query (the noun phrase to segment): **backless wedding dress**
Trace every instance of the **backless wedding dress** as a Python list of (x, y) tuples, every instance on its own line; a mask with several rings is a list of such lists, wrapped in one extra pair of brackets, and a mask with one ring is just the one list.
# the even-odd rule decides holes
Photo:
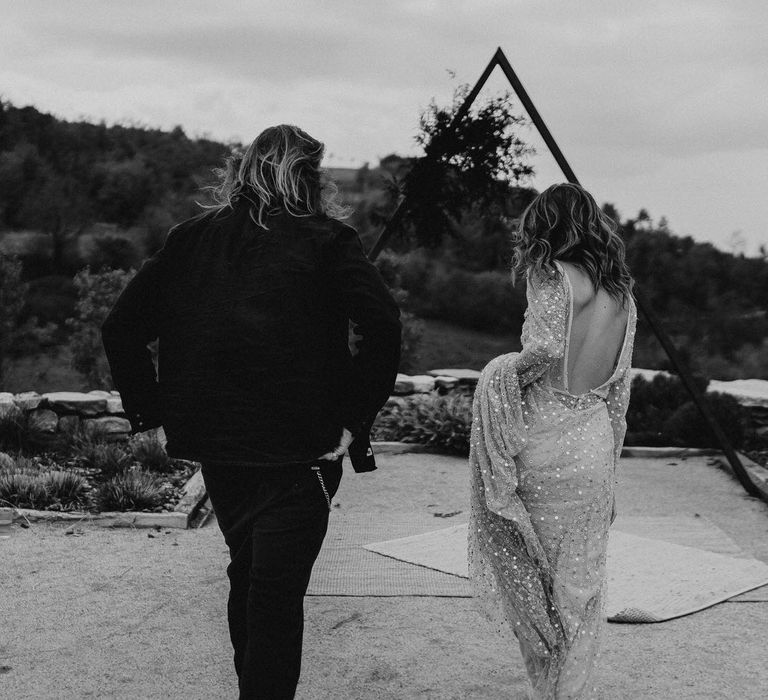
[(614, 515), (615, 471), (626, 429), (625, 417), (629, 399), (630, 367), (637, 313), (631, 297), (626, 302), (626, 328), (610, 377), (602, 384), (579, 396), (569, 392), (569, 344), (574, 311), (574, 288), (562, 265), (556, 262), (556, 272), (529, 275), (527, 290), (528, 305), (521, 338), (522, 350), (495, 358), (482, 372), (474, 397), (470, 457), (471, 481), (471, 510), (468, 539), (470, 578), (486, 612), (503, 628), (511, 629), (518, 641), (535, 698), (555, 699), (595, 697), (592, 676), (603, 619), (607, 534)]

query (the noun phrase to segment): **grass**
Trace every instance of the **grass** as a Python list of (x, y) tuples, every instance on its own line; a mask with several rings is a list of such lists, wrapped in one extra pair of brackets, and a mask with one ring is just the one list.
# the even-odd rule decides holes
[(418, 350), (418, 359), (416, 363), (419, 372), (442, 368), (463, 368), (480, 370), (492, 359), (501, 354), (520, 350), (519, 336), (515, 334), (493, 334), (465, 328), (443, 321), (431, 319), (423, 319), (424, 328), (421, 343)]

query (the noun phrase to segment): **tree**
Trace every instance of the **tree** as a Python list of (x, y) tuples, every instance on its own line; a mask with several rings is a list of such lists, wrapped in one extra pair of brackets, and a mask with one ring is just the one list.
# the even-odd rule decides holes
[(425, 150), (422, 157), (414, 159), (404, 178), (396, 184), (395, 194), (407, 196), (407, 208), (403, 221), (403, 232), (417, 245), (433, 248), (440, 246), (446, 238), (461, 238), (461, 217), (474, 208), (483, 216), (502, 221), (519, 213), (516, 207), (519, 203), (512, 195), (515, 189), (529, 179), (534, 170), (526, 158), (535, 152), (517, 136), (518, 129), (526, 123), (524, 118), (513, 113), (509, 94), (491, 98), (486, 104), (463, 115), (454, 128), (452, 123), (469, 91), (466, 85), (455, 90), (452, 105), (442, 108), (433, 101), (421, 117), (416, 141)]

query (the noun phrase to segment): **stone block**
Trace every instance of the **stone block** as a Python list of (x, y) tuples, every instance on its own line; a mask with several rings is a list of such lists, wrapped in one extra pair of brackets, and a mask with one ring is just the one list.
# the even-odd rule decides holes
[(71, 434), (76, 431), (80, 423), (80, 417), (76, 415), (72, 414), (61, 416), (58, 421), (58, 431), (67, 434)]
[(106, 412), (106, 399), (102, 397), (79, 392), (53, 392), (44, 394), (43, 397), (50, 408), (63, 413), (77, 413), (88, 416), (93, 416)]
[(45, 408), (39, 408), (29, 412), (28, 422), (29, 428), (35, 432), (49, 434), (54, 434), (57, 429), (59, 418), (55, 411)]
[(123, 414), (124, 412), (121, 397), (119, 396), (110, 395), (106, 400), (107, 407), (106, 409), (108, 414)]
[(127, 436), (131, 430), (131, 424), (127, 419), (115, 416), (104, 416), (97, 418), (88, 418), (83, 421), (83, 426), (86, 433), (89, 434), (99, 433), (107, 437), (120, 437)]
[(92, 390), (86, 393), (90, 396), (93, 396), (101, 398), (107, 398), (111, 396), (111, 394), (109, 391), (101, 390)]
[(393, 394), (398, 395), (407, 395), (414, 392), (414, 384), (410, 376), (398, 373), (393, 390)]
[(14, 401), (14, 395), (7, 392), (0, 392), (0, 418), (4, 417), (18, 410), (15, 402)]
[(409, 377), (413, 385), (413, 389), (414, 393), (431, 393), (435, 388), (435, 377), (428, 375), (417, 375)]
[(42, 401), (42, 397), (39, 393), (32, 391), (24, 392), (14, 395), (14, 403), (22, 410), (29, 411), (33, 410), (39, 407)]
[(433, 370), (430, 370), (427, 374), (434, 377), (451, 377), (457, 379), (460, 386), (475, 386), (480, 376), (480, 372), (475, 370), (467, 369), (437, 369)]
[(435, 379), (435, 388), (441, 391), (445, 392), (450, 391), (457, 387), (459, 383), (459, 379), (457, 377), (443, 376), (436, 376)]

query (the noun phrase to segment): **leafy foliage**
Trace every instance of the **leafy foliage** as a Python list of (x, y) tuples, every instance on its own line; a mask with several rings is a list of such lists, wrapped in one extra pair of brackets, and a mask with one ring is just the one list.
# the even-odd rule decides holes
[(468, 455), (472, 421), (471, 408), (471, 398), (461, 394), (448, 396), (420, 395), (399, 399), (389, 404), (379, 415), (373, 427), (374, 439), (380, 440), (410, 442), (424, 445), (453, 454)]
[(452, 106), (440, 107), (433, 101), (421, 117), (416, 141), (424, 150), (423, 157), (413, 159), (405, 177), (400, 182), (393, 180), (393, 194), (406, 196), (408, 203), (403, 220), (404, 230), (417, 245), (434, 248), (442, 244), (446, 237), (460, 237), (460, 222), (465, 213), (474, 207), (475, 213), (498, 222), (511, 215), (512, 185), (522, 183), (534, 172), (526, 159), (534, 150), (522, 141), (516, 133), (526, 120), (512, 113), (511, 95), (507, 94), (491, 98), (482, 106), (460, 114), (460, 108), (470, 89), (465, 84), (455, 91)]
[(18, 458), (13, 464), (0, 466), (0, 502), (22, 508), (66, 510), (81, 508), (87, 505), (89, 487), (85, 478), (75, 473), (42, 468), (30, 459)]
[[(629, 445), (663, 446), (676, 445), (690, 447), (717, 447), (718, 443), (678, 376), (656, 375), (651, 382), (638, 375), (632, 382), (629, 408), (627, 414), (627, 436), (625, 442)], [(745, 419), (743, 409), (732, 396), (708, 391), (704, 397), (725, 434), (735, 448), (741, 447), (745, 437)], [(708, 382), (700, 376), (694, 379), (703, 392)]]
[(3, 360), (10, 348), (14, 334), (18, 328), (19, 318), (25, 302), (26, 288), (21, 279), (22, 271), (22, 264), (16, 259), (7, 257), (0, 252), (0, 381), (3, 374)]
[(171, 470), (173, 464), (157, 436), (153, 434), (139, 434), (134, 437), (130, 444), (130, 450), (134, 460), (138, 462), (145, 468), (151, 471), (159, 473), (165, 473)]
[(66, 322), (73, 332), (70, 339), (74, 368), (85, 376), (92, 387), (111, 390), (112, 386), (108, 365), (101, 341), (100, 328), (119, 295), (133, 276), (134, 271), (106, 270), (94, 273), (87, 267), (76, 275), (74, 281), (79, 297), (75, 306), (76, 316)]
[(146, 471), (134, 469), (130, 469), (118, 473), (106, 480), (96, 488), (95, 499), (100, 511), (127, 511), (150, 510), (161, 505), (163, 497), (163, 489), (157, 477)]

